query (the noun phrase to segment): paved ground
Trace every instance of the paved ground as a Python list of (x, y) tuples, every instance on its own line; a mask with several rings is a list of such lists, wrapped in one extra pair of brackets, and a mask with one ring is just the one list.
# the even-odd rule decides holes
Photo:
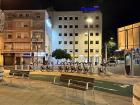
[[(81, 91), (77, 91), (72, 89), (68, 89), (68, 93), (66, 96), (66, 88), (56, 85), (53, 84), (49, 82), (46, 82), (34, 80), (30, 80), (30, 82), (26, 80), (20, 79), (14, 79), (12, 80), (12, 84), (9, 82), (11, 82), (9, 78), (5, 77), (4, 80), (6, 82), (1, 82), (0, 85), (0, 105), (83, 105), (84, 101), (83, 98), (83, 94)], [(132, 105), (132, 98), (128, 97), (121, 96), (107, 93), (98, 91), (95, 91), (95, 101), (96, 105)], [(107, 76), (101, 75), (103, 76), (91, 75), (93, 76), (97, 79), (112, 81), (120, 82), (124, 83), (128, 83), (133, 84), (139, 81), (140, 81), (140, 78), (133, 78), (117, 75)], [(86, 96), (86, 101), (87, 105), (94, 105), (94, 97), (91, 96), (90, 92), (88, 92)], [(32, 72), (32, 74), (39, 74), (56, 75), (60, 75), (60, 73), (56, 72), (43, 72), (37, 71), (39, 72)], [(85, 75), (88, 76), (90, 75)]]

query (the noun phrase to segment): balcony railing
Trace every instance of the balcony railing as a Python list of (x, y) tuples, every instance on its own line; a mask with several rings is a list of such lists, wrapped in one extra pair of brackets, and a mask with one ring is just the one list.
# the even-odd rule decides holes
[(12, 39), (6, 39), (5, 37), (4, 42), (31, 42), (31, 39), (29, 38), (24, 38)]

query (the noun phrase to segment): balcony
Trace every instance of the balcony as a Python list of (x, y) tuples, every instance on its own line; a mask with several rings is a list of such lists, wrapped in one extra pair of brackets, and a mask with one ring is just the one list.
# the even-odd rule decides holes
[(31, 52), (33, 50), (29, 49), (3, 49), (3, 51), (1, 52), (6, 53), (16, 53), (27, 52)]
[(7, 39), (5, 38), (4, 42), (31, 42), (31, 39), (29, 38), (24, 38), (12, 39)]
[(32, 41), (33, 42), (44, 42), (43, 38), (39, 39), (37, 39), (33, 38)]

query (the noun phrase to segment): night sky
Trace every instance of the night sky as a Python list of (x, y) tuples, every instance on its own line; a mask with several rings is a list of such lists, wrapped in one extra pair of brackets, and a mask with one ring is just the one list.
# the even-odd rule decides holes
[(53, 7), (55, 11), (56, 10), (59, 11), (80, 10), (80, 7), (92, 7), (93, 5), (97, 5), (97, 4), (101, 6), (101, 10), (103, 14), (103, 35), (106, 36), (102, 38), (105, 40), (106, 40), (110, 38), (112, 35), (114, 38), (114, 35), (116, 40), (117, 38), (117, 28), (122, 26), (131, 24), (132, 23), (139, 22), (140, 20), (140, 4), (139, 2), (140, 0), (95, 0), (97, 1), (93, 0), (2, 0), (2, 4), (1, 8), (4, 9), (46, 9), (49, 7)]

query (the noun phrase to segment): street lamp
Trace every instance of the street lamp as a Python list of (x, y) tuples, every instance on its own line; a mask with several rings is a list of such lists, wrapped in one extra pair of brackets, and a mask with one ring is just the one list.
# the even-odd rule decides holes
[(90, 27), (89, 26), (92, 22), (93, 24), (93, 19), (89, 17), (89, 18), (86, 19), (86, 21), (88, 25), (88, 64), (89, 62), (89, 52), (90, 54), (89, 49), (90, 49), (89, 46), (89, 29)]

